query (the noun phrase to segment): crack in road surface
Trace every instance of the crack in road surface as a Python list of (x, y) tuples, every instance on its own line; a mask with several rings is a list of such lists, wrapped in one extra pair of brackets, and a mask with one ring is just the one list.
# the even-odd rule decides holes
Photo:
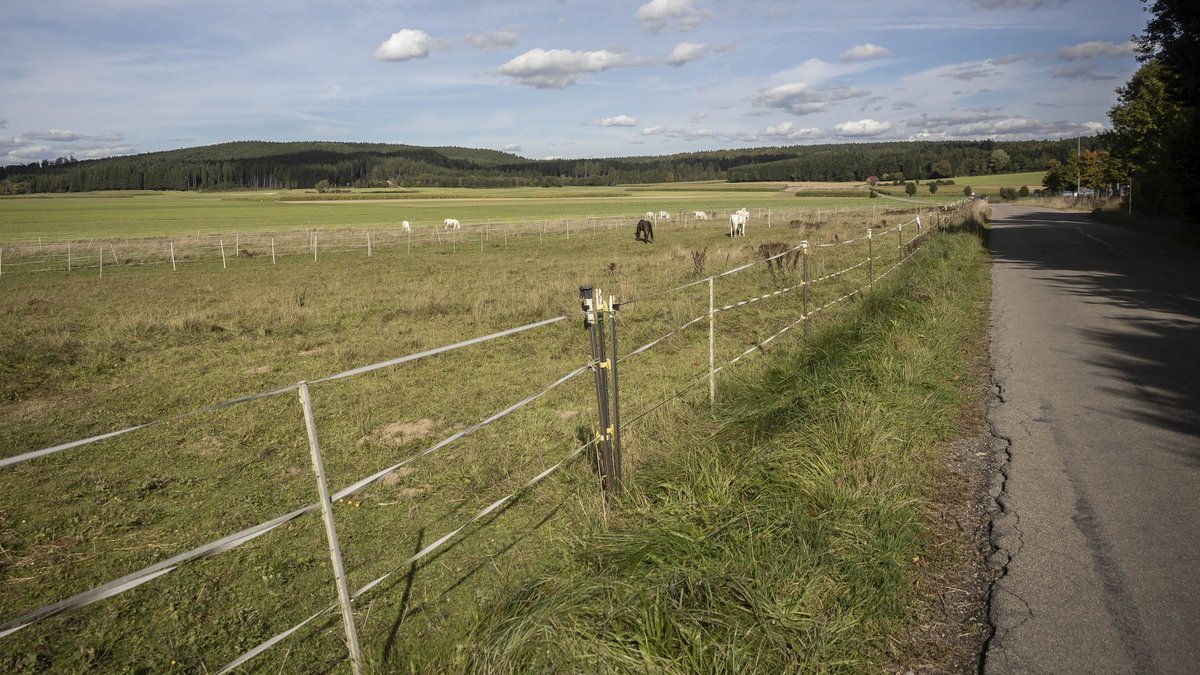
[(992, 483), (991, 564), (995, 575), (989, 598), (990, 636), (979, 664), (980, 673), (1071, 672), (1190, 672), (1200, 659), (1200, 538), (1193, 533), (1200, 514), (1200, 364), (1193, 353), (1200, 342), (1200, 306), (1194, 298), (1200, 282), (1197, 254), (1141, 234), (1088, 221), (1086, 215), (998, 204), (991, 237), (993, 257), (992, 342), (992, 394), (987, 419), (998, 469)]

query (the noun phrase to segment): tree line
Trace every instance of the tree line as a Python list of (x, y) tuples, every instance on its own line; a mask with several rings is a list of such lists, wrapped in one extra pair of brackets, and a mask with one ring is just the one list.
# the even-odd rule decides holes
[[(68, 158), (0, 168), (0, 193), (76, 192), (102, 190), (168, 190), (313, 189), (320, 181), (332, 187), (507, 187), (634, 184), (701, 180), (756, 181), (843, 181), (936, 179), (948, 177), (1049, 169), (1054, 162), (1068, 162), (1077, 144), (1075, 139), (1056, 141), (928, 141), (776, 147), (696, 152), (662, 156), (580, 159), (529, 160), (510, 153), (480, 149), (361, 143), (305, 142), (280, 143), (248, 141), (84, 161)], [(1082, 141), (1090, 150), (1098, 141), (1090, 137)]]
[(1194, 203), (1192, 180), (1200, 169), (1200, 55), (1200, 4), (1192, 0), (1157, 0), (1148, 9), (1151, 18), (1137, 43), (1138, 58), (1142, 65), (1129, 81), (1117, 90), (1117, 102), (1108, 113), (1113, 129), (1102, 138), (1108, 149), (1107, 157), (1098, 158), (1112, 171), (1132, 179), (1133, 208), (1143, 213), (1169, 216), (1193, 222), (1199, 220)]

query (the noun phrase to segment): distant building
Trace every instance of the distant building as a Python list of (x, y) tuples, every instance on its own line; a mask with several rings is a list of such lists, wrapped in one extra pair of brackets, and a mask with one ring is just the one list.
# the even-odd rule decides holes
[(873, 175), (866, 177), (866, 181), (868, 184), (873, 186), (878, 184), (880, 180), (879, 177)]

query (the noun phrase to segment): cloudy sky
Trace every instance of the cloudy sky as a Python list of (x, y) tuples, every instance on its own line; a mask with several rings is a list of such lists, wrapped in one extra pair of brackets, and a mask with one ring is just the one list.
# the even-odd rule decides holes
[(1093, 134), (1105, 125), (1115, 93), (1137, 67), (1129, 41), (1147, 19), (1138, 0), (393, 0), (317, 1), (42, 0), (6, 3), (0, 27), (0, 165), (72, 155), (80, 159), (244, 140), (327, 140), (463, 146), (507, 150), (529, 158), (653, 155), (697, 150), (855, 141), (955, 138), (1038, 139)]

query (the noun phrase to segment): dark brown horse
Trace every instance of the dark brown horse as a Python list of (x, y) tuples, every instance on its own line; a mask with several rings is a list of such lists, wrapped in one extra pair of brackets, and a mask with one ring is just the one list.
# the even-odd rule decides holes
[(642, 241), (646, 243), (653, 243), (654, 239), (653, 226), (651, 222), (642, 218), (637, 224), (635, 232), (635, 241)]

